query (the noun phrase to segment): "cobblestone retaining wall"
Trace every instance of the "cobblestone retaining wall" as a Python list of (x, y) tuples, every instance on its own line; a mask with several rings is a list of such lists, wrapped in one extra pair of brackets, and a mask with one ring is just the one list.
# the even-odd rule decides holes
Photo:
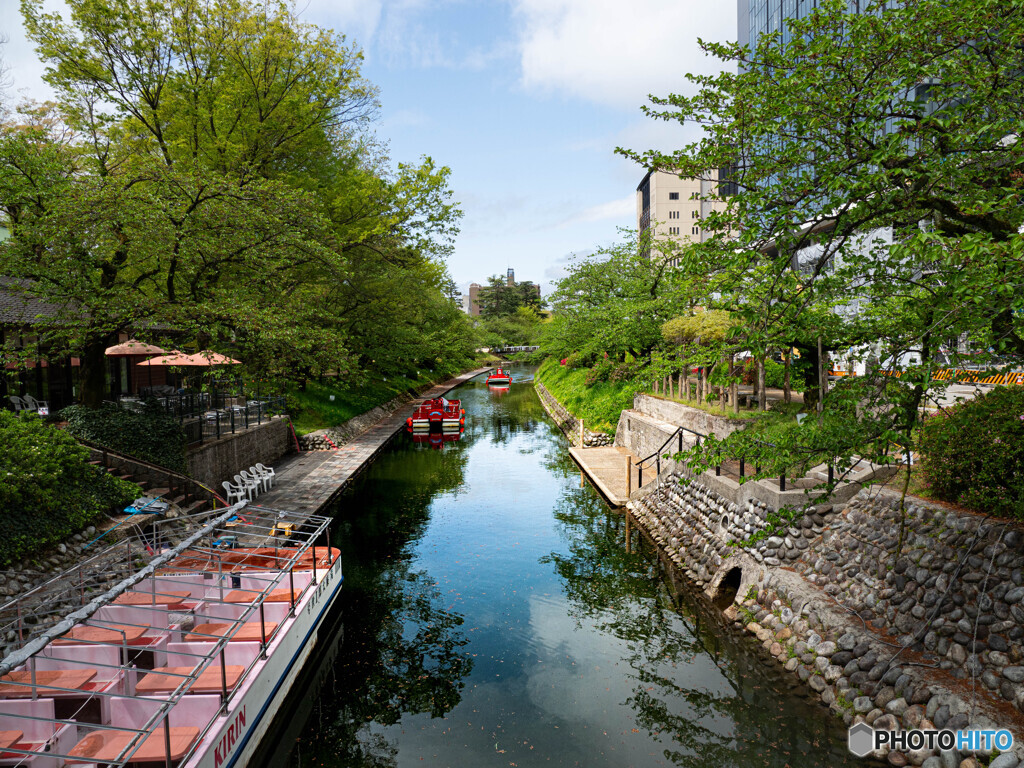
[[(542, 383), (535, 382), (535, 388), (544, 409), (556, 422), (561, 430), (567, 437), (571, 445), (580, 446), (580, 423), (578, 418), (572, 414), (558, 401), (550, 393)], [(613, 437), (603, 432), (595, 432), (584, 428), (583, 447), (595, 447), (612, 445)]]
[[(848, 723), (866, 722), (877, 728), (1010, 728), (1018, 742), (1013, 753), (993, 759), (994, 768), (1016, 768), (1024, 757), (1024, 645), (1024, 537), (1018, 527), (908, 499), (905, 525), (901, 525), (898, 495), (867, 488), (845, 503), (818, 506), (799, 522), (767, 537), (767, 519), (774, 510), (756, 499), (738, 505), (699, 484), (680, 485), (676, 476), (648, 497), (630, 503), (631, 514), (688, 577), (714, 597), (727, 584), (740, 587), (727, 613), (758, 637), (767, 653), (807, 683), (811, 691)], [(893, 765), (976, 768), (975, 755), (922, 750), (876, 754)], [(736, 545), (763, 531), (757, 544)], [(895, 555), (903, 527), (904, 537), (899, 558)]]

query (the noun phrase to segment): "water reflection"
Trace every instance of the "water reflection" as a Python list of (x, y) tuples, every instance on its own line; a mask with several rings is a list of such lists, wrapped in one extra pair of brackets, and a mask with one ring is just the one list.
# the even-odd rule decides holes
[(290, 760), (292, 766), (518, 765), (655, 766), (805, 766), (858, 764), (845, 753), (842, 728), (818, 707), (792, 692), (793, 678), (760, 661), (752, 641), (723, 625), (714, 609), (691, 597), (675, 572), (635, 535), (627, 553), (623, 516), (610, 512), (580, 476), (555, 425), (544, 414), (532, 388), (516, 380), (508, 393), (498, 396), (477, 380), (456, 391), (468, 413), (464, 439), (433, 452), (400, 436), (350, 488), (337, 507), (337, 544), (343, 547), (345, 634), (332, 677), (324, 687)]

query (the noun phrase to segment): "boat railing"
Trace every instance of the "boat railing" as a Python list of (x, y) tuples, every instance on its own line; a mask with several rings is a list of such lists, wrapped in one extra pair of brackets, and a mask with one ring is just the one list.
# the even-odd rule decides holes
[[(142, 563), (142, 546), (119, 543), (90, 558), (63, 578), (53, 580), (0, 607), (0, 616), (16, 615), (21, 646), (0, 661), (1, 698), (28, 703), (16, 711), (4, 706), (0, 715), (27, 731), (50, 736), (3, 748), (5, 754), (27, 758), (45, 748), (47, 757), (82, 760), (82, 754), (72, 755), (67, 733), (115, 731), (117, 754), (104, 757), (104, 764), (120, 765), (132, 758), (146, 740), (164, 726), (167, 764), (185, 762), (192, 756), (282, 634), (297, 605), (317, 586), (317, 570), (328, 571), (335, 563), (330, 543), (330, 519), (246, 506), (244, 502), (217, 516), (176, 546)], [(185, 711), (204, 711), (211, 716), (190, 727), (199, 731), (185, 753), (171, 753), (172, 719), (181, 723), (183, 715), (170, 713), (185, 695), (191, 696)], [(97, 702), (102, 713), (119, 709), (135, 713), (126, 725), (76, 719), (91, 702)], [(57, 717), (54, 702), (72, 697), (83, 702), (72, 717)], [(72, 685), (75, 670), (89, 672), (88, 682)], [(158, 681), (139, 690), (139, 680), (154, 673)], [(130, 573), (111, 588), (109, 581), (124, 569)], [(45, 625), (64, 605), (64, 618)], [(53, 605), (50, 614), (39, 616), (40, 605)], [(287, 546), (281, 546), (279, 532), (288, 531)], [(8, 620), (0, 628), (7, 637), (13, 625)], [(317, 540), (326, 535), (327, 547), (318, 551)], [(181, 663), (156, 665), (157, 657)], [(25, 640), (25, 624), (37, 629)], [(97, 576), (100, 569), (106, 570), (106, 580)], [(80, 606), (68, 614), (68, 603)]]

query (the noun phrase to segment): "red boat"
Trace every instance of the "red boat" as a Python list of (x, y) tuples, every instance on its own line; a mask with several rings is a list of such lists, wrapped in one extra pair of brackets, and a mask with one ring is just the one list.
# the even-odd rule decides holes
[(442, 397), (426, 400), (416, 408), (412, 416), (407, 419), (407, 426), (415, 431), (430, 431), (457, 430), (463, 427), (465, 423), (465, 411), (461, 407), (461, 400), (451, 400)]
[(498, 367), (496, 371), (487, 377), (486, 382), (489, 385), (497, 385), (506, 386), (511, 384), (511, 372)]

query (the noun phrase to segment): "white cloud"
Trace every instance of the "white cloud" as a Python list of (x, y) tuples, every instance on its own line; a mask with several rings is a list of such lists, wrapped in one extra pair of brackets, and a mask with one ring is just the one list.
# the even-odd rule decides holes
[(561, 227), (570, 226), (576, 224), (603, 221), (611, 219), (635, 219), (636, 207), (636, 197), (634, 193), (625, 197), (591, 206), (572, 215), (557, 225)]
[(332, 28), (337, 32), (345, 35), (366, 49), (379, 28), (383, 10), (383, 0), (331, 0), (325, 4), (324, 0), (308, 0), (304, 4), (300, 1), (298, 9), (304, 20)]
[(565, 93), (599, 103), (628, 108), (646, 103), (648, 94), (663, 95), (687, 90), (686, 72), (709, 73), (719, 70), (719, 62), (705, 56), (696, 43), (697, 36), (710, 40), (730, 40), (736, 37), (736, 7), (733, 3), (702, 0), (591, 0), (511, 0), (519, 24), (522, 83), (526, 88)]

